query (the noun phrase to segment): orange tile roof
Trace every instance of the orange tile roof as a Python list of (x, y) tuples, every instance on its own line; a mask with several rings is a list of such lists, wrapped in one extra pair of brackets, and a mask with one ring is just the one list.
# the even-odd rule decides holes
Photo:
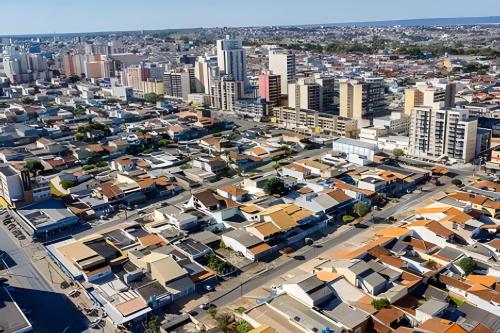
[(468, 275), (466, 281), (471, 283), (478, 284), (491, 288), (498, 282), (498, 278), (494, 277), (495, 276), (483, 275), (476, 275), (470, 274), (472, 275)]
[(219, 188), (220, 191), (227, 193), (234, 197), (238, 197), (243, 195), (248, 194), (248, 191), (231, 184), (229, 184)]
[(271, 249), (271, 245), (270, 247), (267, 243), (261, 243), (261, 244), (254, 246), (248, 249), (251, 252), (255, 255), (257, 255), (265, 252)]
[(443, 319), (433, 318), (426, 321), (419, 326), (420, 329), (427, 330), (436, 333), (467, 333), (467, 331), (457, 324), (453, 322)]
[(138, 239), (141, 244), (142, 245), (146, 247), (154, 245), (166, 245), (166, 242), (159, 236), (155, 234), (149, 234), (139, 238)]

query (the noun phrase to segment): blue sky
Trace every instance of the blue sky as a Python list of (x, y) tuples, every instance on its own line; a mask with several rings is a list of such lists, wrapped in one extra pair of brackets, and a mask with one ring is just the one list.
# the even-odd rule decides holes
[(304, 24), (421, 18), (444, 17), (484, 16), (500, 15), (500, 0), (421, 0), (417, 1), (403, 0), (82, 0), (0, 0), (0, 35), (17, 34), (128, 30), (198, 27)]

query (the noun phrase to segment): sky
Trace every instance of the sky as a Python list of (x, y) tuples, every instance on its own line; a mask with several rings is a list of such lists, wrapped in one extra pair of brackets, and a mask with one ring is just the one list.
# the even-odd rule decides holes
[(403, 0), (83, 0), (0, 0), (0, 35), (21, 34), (108, 31), (141, 30), (200, 27), (286, 25), (333, 23), (403, 19), (456, 17), (467, 17), (500, 15), (500, 0), (421, 0), (417, 1)]

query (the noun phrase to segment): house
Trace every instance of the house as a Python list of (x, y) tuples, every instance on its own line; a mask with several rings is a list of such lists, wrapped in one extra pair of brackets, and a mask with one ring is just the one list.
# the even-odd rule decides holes
[(435, 317), (441, 317), (442, 313), (449, 307), (449, 303), (433, 299), (430, 299), (423, 304), (419, 306), (416, 310), (415, 316), (418, 321), (422, 323), (426, 321)]
[(424, 330), (431, 332), (440, 333), (467, 333), (467, 331), (457, 324), (457, 323), (439, 318), (431, 318), (422, 323), (418, 328)]
[(193, 193), (190, 199), (185, 207), (194, 208), (203, 212), (214, 218), (214, 219), (220, 223), (237, 215), (239, 215), (239, 207), (240, 205), (236, 202), (228, 198), (225, 198), (215, 193), (210, 190), (204, 190), (204, 191)]
[(241, 188), (231, 184), (229, 184), (221, 187), (216, 190), (219, 195), (225, 198), (227, 198), (240, 203), (247, 200), (250, 197), (248, 196), (249, 192), (244, 189)]
[(255, 261), (261, 260), (272, 253), (273, 249), (266, 243), (260, 239), (249, 232), (243, 229), (234, 229), (221, 235), (222, 241), (226, 247), (231, 249), (236, 252), (240, 253), (244, 256), (250, 260)]
[(196, 227), (198, 220), (197, 216), (184, 211), (184, 210), (173, 205), (169, 206), (158, 208), (154, 210), (154, 215), (155, 221), (165, 221), (168, 223), (173, 225), (180, 230), (187, 230)]
[(212, 173), (218, 177), (221, 177), (225, 175), (227, 171), (227, 167), (225, 162), (219, 159), (206, 156), (201, 156), (203, 157), (198, 157), (192, 161), (193, 167)]
[(328, 301), (334, 296), (334, 292), (331, 286), (327, 283), (319, 279), (316, 275), (307, 274), (305, 275), (300, 275), (293, 279), (288, 281), (282, 285), (281, 289), (289, 295), (299, 301), (311, 308), (318, 307)]

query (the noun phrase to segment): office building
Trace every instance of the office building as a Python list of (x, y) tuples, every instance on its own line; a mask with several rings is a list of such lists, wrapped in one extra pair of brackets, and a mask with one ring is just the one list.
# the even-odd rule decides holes
[(244, 95), (244, 82), (235, 80), (229, 76), (224, 76), (217, 80), (214, 80), (211, 86), (211, 90), (210, 94), (211, 98), (211, 106), (218, 109), (223, 110), (230, 111), (234, 111), (234, 107), (237, 100), (241, 99)]
[(268, 72), (264, 72), (259, 75), (258, 89), (259, 87), (259, 97), (267, 101), (268, 104), (272, 107), (277, 106), (281, 95), (281, 79), (280, 75), (272, 74)]
[(335, 136), (356, 137), (357, 133), (357, 124), (356, 120), (351, 119), (327, 113), (322, 113), (315, 110), (299, 109), (286, 107), (273, 108), (271, 121), (281, 127), (287, 129), (309, 134), (322, 134)]
[(245, 85), (248, 85), (246, 70), (246, 51), (242, 48), (242, 41), (230, 39), (227, 35), (225, 39), (217, 40), (217, 58), (218, 66), (220, 70), (221, 74), (228, 75), (232, 76), (233, 79), (237, 81), (241, 81), (245, 82)]
[(454, 107), (455, 103), (456, 87), (456, 83), (445, 83), (440, 85), (431, 81), (425, 82), (417, 82), (414, 87), (409, 88), (405, 90), (404, 110), (405, 114), (410, 115), (413, 108), (420, 106), (432, 106), (436, 103), (443, 102), (443, 106), (447, 108)]
[(165, 90), (165, 95), (169, 97), (176, 98), (184, 100), (187, 100), (188, 96), (191, 92), (190, 90), (191, 84), (189, 72), (173, 72), (169, 73), (165, 72), (163, 78)]
[(363, 127), (370, 126), (373, 118), (376, 117), (383, 116), (386, 112), (385, 96), (383, 78), (364, 78), (360, 80), (342, 79), (339, 84), (340, 114), (342, 116), (358, 120), (358, 126)]
[(437, 104), (433, 107), (416, 107), (412, 110), (410, 122), (410, 136), (408, 153), (412, 156), (437, 161), (445, 159), (458, 162), (468, 162), (475, 158), (478, 120), (469, 116), (468, 110), (464, 109), (458, 109), (442, 108)]
[(285, 95), (288, 94), (289, 84), (295, 83), (296, 77), (296, 62), (295, 55), (290, 53), (282, 52), (284, 51), (274, 50), (269, 55), (269, 69), (272, 73), (276, 75), (280, 75), (281, 79), (281, 94)]

